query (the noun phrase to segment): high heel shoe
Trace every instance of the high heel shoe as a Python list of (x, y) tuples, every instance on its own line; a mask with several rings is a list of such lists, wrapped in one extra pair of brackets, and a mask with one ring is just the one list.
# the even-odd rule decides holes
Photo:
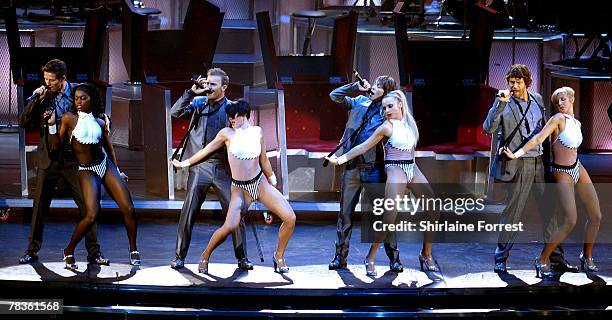
[(198, 265), (198, 272), (204, 274), (208, 274), (208, 260), (200, 260), (200, 261)]
[(139, 253), (140, 252), (135, 250), (130, 252), (130, 265), (136, 266), (140, 266), (141, 265), (141, 261)]
[(580, 263), (581, 267), (581, 270), (587, 272), (597, 272), (599, 271), (598, 267), (594, 264), (594, 261), (592, 257), (588, 258), (584, 257), (584, 256), (582, 252), (579, 256)]
[(553, 279), (554, 278), (554, 274), (551, 270), (549, 264), (541, 264), (538, 257), (537, 259), (536, 257), (534, 265), (536, 273), (536, 277), (545, 280)]
[[(285, 273), (289, 272), (289, 268), (286, 264), (286, 262), (284, 258), (280, 259), (277, 259), (275, 255), (273, 255), (273, 264), (275, 272), (281, 273)], [(281, 263), (282, 262), (286, 265), (282, 266), (281, 266), (280, 262)]]
[(430, 258), (426, 258), (421, 255), (423, 254), (419, 254), (419, 258), (420, 268), (422, 272), (439, 272), (440, 270), (437, 260), (435, 260), (432, 255)]
[[(366, 275), (369, 276), (373, 277), (377, 276), (377, 272), (375, 268), (375, 262), (373, 261), (369, 261), (366, 256), (366, 258), (364, 258), (364, 263), (366, 271)], [(373, 270), (368, 267), (371, 266), (373, 267)]]
[(68, 254), (67, 256), (64, 252), (63, 254), (63, 260), (65, 263), (65, 269), (70, 270), (77, 270), (78, 268), (76, 261), (73, 254)]

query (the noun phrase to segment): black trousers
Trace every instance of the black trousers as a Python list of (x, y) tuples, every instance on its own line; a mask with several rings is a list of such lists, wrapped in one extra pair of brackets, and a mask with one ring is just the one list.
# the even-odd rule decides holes
[[(351, 168), (345, 170), (342, 176), (340, 210), (338, 214), (337, 229), (336, 254), (345, 260), (348, 256), (350, 237), (351, 239), (353, 224), (353, 215), (362, 189), (365, 188), (365, 192), (374, 195), (377, 191), (362, 182), (360, 177), (361, 171), (367, 169), (359, 168)], [(394, 239), (384, 243), (385, 252), (391, 262), (399, 261), (399, 251), (397, 247), (397, 241)], [(384, 176), (377, 182), (385, 183)], [(372, 177), (371, 182), (377, 179)]]
[[(75, 161), (68, 161), (59, 160), (51, 162), (50, 166), (46, 169), (38, 169), (36, 179), (36, 191), (35, 193), (28, 247), (26, 251), (36, 253), (41, 249), (43, 238), (44, 220), (49, 211), (51, 201), (55, 194), (58, 184), (63, 183), (69, 187), (73, 198), (78, 207), (82, 218), (86, 216), (86, 212), (78, 177), (77, 167)], [(100, 247), (97, 241), (97, 224), (94, 224), (90, 231), (85, 236), (85, 245), (88, 253), (88, 257), (93, 257), (100, 251)]]
[[(188, 252), (196, 216), (205, 200), (206, 195), (210, 187), (213, 188), (221, 203), (223, 216), (227, 213), (231, 195), (231, 178), (227, 173), (225, 169), (225, 165), (220, 161), (211, 158), (210, 160), (190, 168), (187, 183), (187, 194), (181, 212), (178, 226), (175, 256), (184, 260)], [(245, 241), (245, 224), (242, 218), (238, 230), (232, 234), (233, 245), (236, 259), (240, 260), (247, 257), (247, 251)], [(242, 209), (242, 214), (247, 212), (248, 206)]]

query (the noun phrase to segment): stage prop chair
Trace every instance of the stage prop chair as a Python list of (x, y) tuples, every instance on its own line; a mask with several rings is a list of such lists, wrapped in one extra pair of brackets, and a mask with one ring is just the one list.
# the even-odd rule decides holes
[[(190, 0), (182, 30), (149, 30), (144, 15), (132, 10), (124, 12), (123, 43), (130, 42), (138, 44), (132, 46), (129, 54), (123, 53), (124, 61), (139, 61), (128, 68), (131, 84), (120, 87), (123, 91), (115, 102), (124, 104), (122, 122), (129, 135), (127, 143), (124, 141), (118, 142), (132, 149), (140, 149), (144, 150), (145, 168), (145, 192), (168, 199), (174, 199), (175, 181), (174, 171), (168, 161), (173, 152), (173, 146), (177, 146), (189, 127), (189, 119), (171, 119), (170, 112), (172, 105), (191, 84), (189, 80), (196, 74), (205, 75), (208, 68), (213, 67), (212, 63), (224, 15), (218, 7), (205, 0)], [(227, 94), (231, 100), (244, 97), (242, 85), (230, 84)], [(133, 84), (142, 80), (141, 86)], [(125, 0), (125, 7), (131, 1)], [(138, 42), (134, 42), (133, 37), (138, 38)]]
[[(22, 113), (25, 106), (25, 97), (30, 95), (33, 90), (44, 83), (40, 69), (48, 61), (55, 58), (65, 61), (68, 67), (67, 79), (73, 84), (81, 82), (94, 82), (101, 91), (107, 113), (111, 115), (110, 100), (112, 89), (110, 85), (100, 79), (103, 66), (107, 28), (106, 13), (104, 8), (90, 11), (87, 17), (82, 47), (21, 47), (19, 29), (17, 20), (16, 9), (13, 7), (8, 9), (5, 21), (10, 58), (10, 65), (13, 81), (17, 86), (18, 114)], [(39, 144), (39, 130), (26, 130), (19, 128), (19, 149), (21, 193), (24, 197), (29, 195), (28, 180), (28, 164), (26, 152), (26, 146)]]
[[(489, 67), (489, 57), (492, 43), (494, 10), (477, 4), (473, 9), (469, 39), (445, 40), (408, 40), (405, 15), (398, 12), (394, 13), (395, 30), (400, 80), (400, 84), (406, 92), (421, 134), (417, 154), (433, 157), (437, 160), (476, 160), (466, 162), (467, 167), (456, 170), (458, 174), (456, 181), (475, 183), (477, 187), (476, 193), (483, 193), (487, 179), (488, 159), (492, 139), (482, 130), (482, 122), (498, 91), (486, 84)], [(439, 178), (450, 178), (446, 172), (444, 177)]]
[[(322, 157), (336, 146), (342, 134), (348, 113), (330, 100), (328, 95), (333, 89), (351, 81), (357, 25), (357, 13), (353, 12), (335, 18), (330, 55), (306, 56), (277, 56), (269, 13), (264, 11), (256, 14), (259, 35), (266, 76), (267, 87), (276, 99), (279, 117), (279, 123), (286, 123), (281, 127), (279, 141), (286, 140), (286, 149), (303, 149), (310, 157)], [(315, 171), (315, 185), (336, 188), (333, 184), (335, 173)], [(283, 194), (288, 197), (288, 167), (281, 167), (282, 172)], [(286, 154), (281, 156), (281, 165), (286, 164)]]

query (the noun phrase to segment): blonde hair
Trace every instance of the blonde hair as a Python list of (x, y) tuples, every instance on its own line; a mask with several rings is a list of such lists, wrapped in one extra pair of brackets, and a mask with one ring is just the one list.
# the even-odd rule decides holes
[(396, 99), (401, 104), (402, 108), (402, 120), (412, 131), (415, 137), (415, 145), (419, 138), (419, 133), (417, 125), (415, 120), (411, 113), (408, 109), (409, 106), (405, 95), (402, 90), (395, 90), (388, 93), (385, 97), (386, 98), (388, 97)]
[(570, 98), (574, 98), (575, 92), (571, 87), (561, 87), (557, 89), (556, 89), (551, 96), (551, 101), (553, 105), (554, 106), (558, 105), (559, 97), (560, 94), (564, 94)]

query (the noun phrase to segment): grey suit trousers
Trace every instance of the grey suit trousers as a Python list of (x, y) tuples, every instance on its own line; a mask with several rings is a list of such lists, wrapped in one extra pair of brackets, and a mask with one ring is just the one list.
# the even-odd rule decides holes
[[(187, 255), (188, 251), (196, 215), (199, 211), (204, 201), (209, 188), (212, 187), (220, 201), (224, 217), (227, 212), (231, 195), (231, 177), (226, 173), (225, 166), (220, 160), (210, 159), (205, 162), (190, 168), (187, 183), (187, 192), (180, 216), (177, 233), (176, 250), (175, 254), (177, 258), (185, 259)], [(236, 259), (240, 260), (247, 257), (247, 252), (245, 240), (245, 224), (242, 218), (238, 230), (232, 234), (233, 245)], [(248, 208), (243, 208), (241, 214), (244, 214)]]

